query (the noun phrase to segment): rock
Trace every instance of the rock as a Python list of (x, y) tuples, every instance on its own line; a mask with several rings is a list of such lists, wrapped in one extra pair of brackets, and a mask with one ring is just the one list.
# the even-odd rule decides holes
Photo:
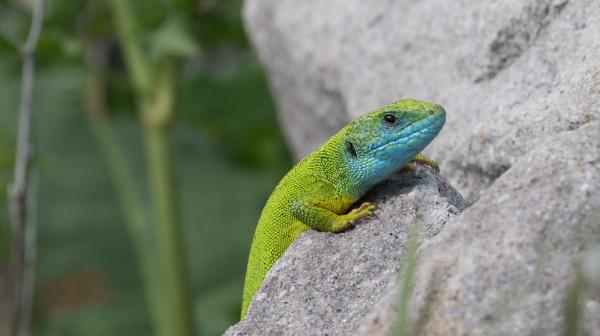
[(250, 307), (246, 319), (229, 329), (224, 335), (350, 335), (357, 331), (360, 324), (378, 301), (387, 287), (398, 279), (397, 271), (400, 266), (409, 227), (419, 225), (425, 241), (436, 235), (447, 222), (465, 207), (465, 201), (444, 179), (432, 173), (430, 169), (418, 166), (414, 173), (403, 173), (391, 180), (383, 181), (363, 198), (378, 205), (375, 215), (362, 221), (354, 228), (339, 234), (310, 231), (302, 234), (272, 268)]
[[(421, 249), (411, 308), (411, 333), (421, 335), (455, 334), (530, 335), (558, 335), (567, 329), (564, 319), (578, 310), (563, 311), (566, 303), (581, 307), (583, 334), (600, 335), (600, 303), (596, 285), (597, 257), (593, 248), (600, 243), (600, 57), (600, 1), (588, 0), (501, 0), (484, 1), (408, 0), (386, 1), (333, 0), (325, 1), (245, 0), (244, 16), (249, 36), (267, 70), (288, 141), (299, 159), (315, 148), (349, 120), (389, 102), (408, 97), (441, 103), (447, 109), (447, 124), (426, 153), (440, 162), (442, 174), (461, 191), (472, 205), (459, 216), (448, 219), (445, 226), (425, 221), (425, 227), (434, 228)], [(281, 288), (295, 288), (295, 293), (283, 292), (288, 303), (273, 308), (266, 304), (279, 288), (264, 286), (265, 295), (255, 305), (258, 316), (235, 327), (250, 334), (268, 324), (284, 335), (288, 325), (304, 327), (302, 334), (321, 333), (321, 328), (334, 334), (391, 335), (394, 323), (398, 288), (394, 267), (369, 292), (354, 284), (370, 283), (370, 272), (341, 282), (338, 297), (320, 290), (332, 282), (325, 274), (347, 275), (336, 254), (312, 246), (304, 253), (323, 255), (307, 265), (282, 261), (272, 273)], [(340, 251), (358, 253), (356, 246), (380, 230), (368, 231), (354, 242), (348, 238), (378, 221), (371, 221), (324, 244)], [(407, 216), (403, 202), (412, 202), (401, 193), (386, 197), (386, 212)], [(403, 249), (394, 256), (385, 255), (380, 258), (401, 266)], [(572, 299), (580, 282), (586, 284), (579, 301)], [(375, 255), (361, 268), (380, 262)], [(420, 203), (428, 205), (435, 193), (430, 193)], [(314, 293), (314, 301), (304, 302), (308, 293)], [(358, 323), (359, 317), (368, 314), (368, 318)], [(291, 249), (300, 249), (301, 239)], [(334, 309), (343, 309), (337, 319)], [(331, 321), (323, 325), (323, 316)]]
[[(583, 255), (583, 272), (587, 279), (594, 279), (596, 257), (593, 249), (600, 241), (600, 122), (593, 122), (575, 131), (568, 131), (539, 146), (521, 158), (488, 189), (478, 202), (447, 223), (440, 234), (426, 241), (422, 247), (416, 277), (412, 305), (413, 335), (561, 335), (565, 327), (563, 308)], [(395, 320), (394, 305), (397, 300), (397, 289), (392, 286), (362, 328), (360, 335), (392, 335), (391, 330)], [(579, 300), (583, 312), (582, 335), (599, 335), (600, 328), (600, 296), (585, 292)]]
[(538, 145), (550, 141), (560, 132), (576, 129), (600, 116), (600, 57), (595, 57), (600, 47), (600, 2), (593, 0), (502, 0), (486, 1), (408, 0), (386, 1), (337, 0), (319, 1), (267, 0), (245, 0), (244, 17), (250, 38), (267, 69), (285, 133), (298, 158), (310, 152), (349, 120), (389, 102), (408, 97), (433, 101), (444, 105), (448, 113), (447, 125), (427, 153), (440, 162), (443, 173), (471, 202), (476, 201), (490, 185), (522, 156)]

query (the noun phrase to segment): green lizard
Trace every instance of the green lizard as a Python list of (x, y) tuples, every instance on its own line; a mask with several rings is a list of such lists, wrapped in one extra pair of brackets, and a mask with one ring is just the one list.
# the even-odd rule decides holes
[(431, 103), (407, 99), (382, 107), (359, 118), (343, 128), (318, 149), (303, 159), (284, 176), (268, 199), (258, 222), (250, 250), (244, 288), (241, 317), (245, 317), (250, 302), (260, 287), (268, 271), (300, 233), (310, 229), (339, 233), (360, 219), (372, 214), (376, 208), (373, 204), (365, 202), (348, 212), (351, 206), (371, 187), (404, 167), (412, 160), (427, 164), (437, 170), (437, 164), (420, 153), (434, 138), (445, 123), (445, 111), (441, 106)]

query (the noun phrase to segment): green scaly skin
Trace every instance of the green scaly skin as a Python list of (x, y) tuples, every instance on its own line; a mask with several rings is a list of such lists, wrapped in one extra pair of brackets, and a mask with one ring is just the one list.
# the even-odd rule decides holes
[(300, 233), (310, 229), (337, 233), (343, 231), (360, 219), (371, 215), (376, 207), (366, 201), (348, 212), (349, 208), (371, 187), (406, 166), (410, 161), (418, 161), (429, 165), (437, 170), (436, 163), (419, 153), (435, 138), (445, 121), (445, 111), (441, 106), (431, 103), (407, 99), (382, 107), (359, 118), (343, 128), (318, 149), (302, 160), (285, 175), (269, 198), (261, 214), (254, 236), (249, 256), (244, 288), (241, 317), (245, 317), (250, 302), (260, 287), (268, 271)]

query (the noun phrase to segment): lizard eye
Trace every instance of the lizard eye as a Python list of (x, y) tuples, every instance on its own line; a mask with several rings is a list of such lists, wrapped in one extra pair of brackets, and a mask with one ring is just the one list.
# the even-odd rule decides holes
[(346, 148), (349, 153), (354, 157), (357, 157), (357, 154), (353, 144), (349, 141), (346, 141)]
[(390, 125), (394, 125), (396, 123), (397, 119), (397, 118), (394, 114), (388, 113), (389, 114), (385, 114), (383, 118), (386, 123)]

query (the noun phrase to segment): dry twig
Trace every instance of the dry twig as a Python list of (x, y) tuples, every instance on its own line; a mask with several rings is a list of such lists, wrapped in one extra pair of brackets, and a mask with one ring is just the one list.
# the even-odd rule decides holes
[(33, 9), (33, 14), (29, 33), (25, 42), (20, 50), (22, 61), (22, 74), (17, 146), (14, 170), (14, 179), (9, 190), (10, 196), (10, 216), (12, 233), (11, 256), (9, 275), (9, 284), (11, 292), (10, 310), (11, 314), (11, 336), (24, 336), (29, 334), (29, 325), (31, 317), (31, 307), (33, 296), (33, 287), (35, 267), (35, 252), (36, 220), (35, 216), (36, 202), (35, 188), (31, 180), (34, 160), (33, 101), (33, 91), (35, 68), (35, 53), (42, 27), (45, 5), (44, 0), (36, 0)]

